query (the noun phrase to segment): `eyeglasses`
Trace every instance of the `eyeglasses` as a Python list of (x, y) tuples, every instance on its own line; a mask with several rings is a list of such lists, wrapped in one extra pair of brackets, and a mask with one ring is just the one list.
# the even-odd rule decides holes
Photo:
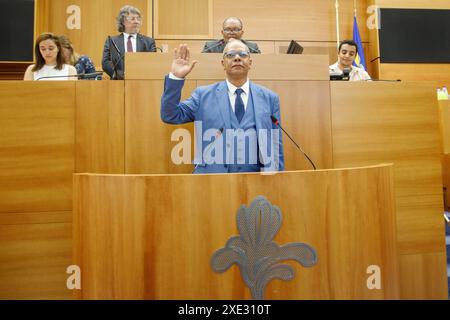
[(237, 33), (243, 30), (241, 29), (231, 29), (227, 28), (222, 30), (224, 31), (222, 32), (229, 33)]
[(126, 19), (127, 21), (131, 22), (135, 21), (140, 22), (142, 21), (142, 18), (137, 16), (127, 16)]
[(233, 51), (229, 51), (225, 53), (224, 52), (224, 57), (229, 59), (233, 59), (236, 55), (239, 55), (240, 58), (248, 58), (250, 56), (249, 52), (245, 51), (239, 51), (231, 50)]

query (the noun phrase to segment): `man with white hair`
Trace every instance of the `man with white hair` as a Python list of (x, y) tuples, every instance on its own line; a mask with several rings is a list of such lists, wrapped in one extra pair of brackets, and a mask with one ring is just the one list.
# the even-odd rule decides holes
[(124, 79), (124, 58), (125, 52), (156, 52), (155, 40), (139, 33), (142, 22), (142, 16), (139, 10), (132, 6), (126, 5), (120, 9), (120, 11), (116, 19), (117, 29), (120, 35), (110, 37), (109, 35), (105, 42), (103, 51), (102, 66), (103, 70), (113, 79), (119, 80)]

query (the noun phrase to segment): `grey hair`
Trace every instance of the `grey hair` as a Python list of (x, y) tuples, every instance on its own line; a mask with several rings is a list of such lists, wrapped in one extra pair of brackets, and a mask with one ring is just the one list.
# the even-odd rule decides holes
[(223, 22), (223, 29), (226, 23), (227, 22), (231, 20), (234, 20), (239, 22), (242, 29), (243, 27), (243, 23), (241, 19), (237, 17), (230, 17), (226, 18)]
[(125, 6), (121, 8), (117, 17), (116, 18), (116, 24), (118, 32), (124, 32), (125, 30), (124, 21), (129, 14), (136, 14), (140, 17), (142, 18), (141, 11), (137, 8), (129, 5), (125, 5)]
[(250, 52), (250, 50), (248, 46), (242, 41), (237, 39), (233, 39), (233, 40), (228, 42), (224, 49), (223, 53), (227, 52), (228, 46), (233, 43), (237, 42), (242, 44), (246, 49), (249, 54)]

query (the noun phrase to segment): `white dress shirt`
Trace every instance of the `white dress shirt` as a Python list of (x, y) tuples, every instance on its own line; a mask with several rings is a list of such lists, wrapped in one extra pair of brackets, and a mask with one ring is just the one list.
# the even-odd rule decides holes
[[(235, 86), (227, 80), (226, 81), (228, 89), (228, 93), (231, 107), (232, 107), (233, 112), (235, 112), (235, 104), (236, 98), (237, 96), (235, 92), (238, 87)], [(247, 78), (247, 80), (240, 88), (244, 91), (241, 93), (241, 97), (243, 101), (245, 110), (246, 112), (248, 102), (249, 94), (249, 81)]]
[(125, 52), (127, 52), (127, 47), (128, 39), (130, 35), (132, 36), (131, 40), (133, 49), (133, 52), (137, 52), (136, 46), (137, 36), (136, 34), (128, 34), (124, 32), (123, 34), (124, 36), (124, 44)]

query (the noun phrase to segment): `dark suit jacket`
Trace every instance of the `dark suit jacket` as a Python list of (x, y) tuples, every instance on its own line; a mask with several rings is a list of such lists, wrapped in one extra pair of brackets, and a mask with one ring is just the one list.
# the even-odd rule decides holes
[[(107, 38), (104, 45), (102, 61), (102, 67), (105, 72), (113, 79), (124, 79), (124, 61), (123, 57), (125, 53), (124, 42), (124, 37), (123, 33), (119, 35), (111, 37), (112, 41), (116, 44), (120, 52), (119, 54), (115, 48), (113, 43)], [(140, 34), (138, 34), (136, 44), (137, 48), (136, 49), (137, 52), (156, 52), (156, 47), (154, 39)], [(115, 69), (118, 72), (115, 75)]]
[[(202, 53), (223, 53), (224, 49), (226, 45), (225, 41), (222, 39), (223, 40), (215, 41), (209, 41), (205, 43)], [(250, 53), (261, 53), (261, 52), (256, 43), (248, 42), (250, 41), (241, 40), (243, 43), (247, 45), (250, 51)]]

